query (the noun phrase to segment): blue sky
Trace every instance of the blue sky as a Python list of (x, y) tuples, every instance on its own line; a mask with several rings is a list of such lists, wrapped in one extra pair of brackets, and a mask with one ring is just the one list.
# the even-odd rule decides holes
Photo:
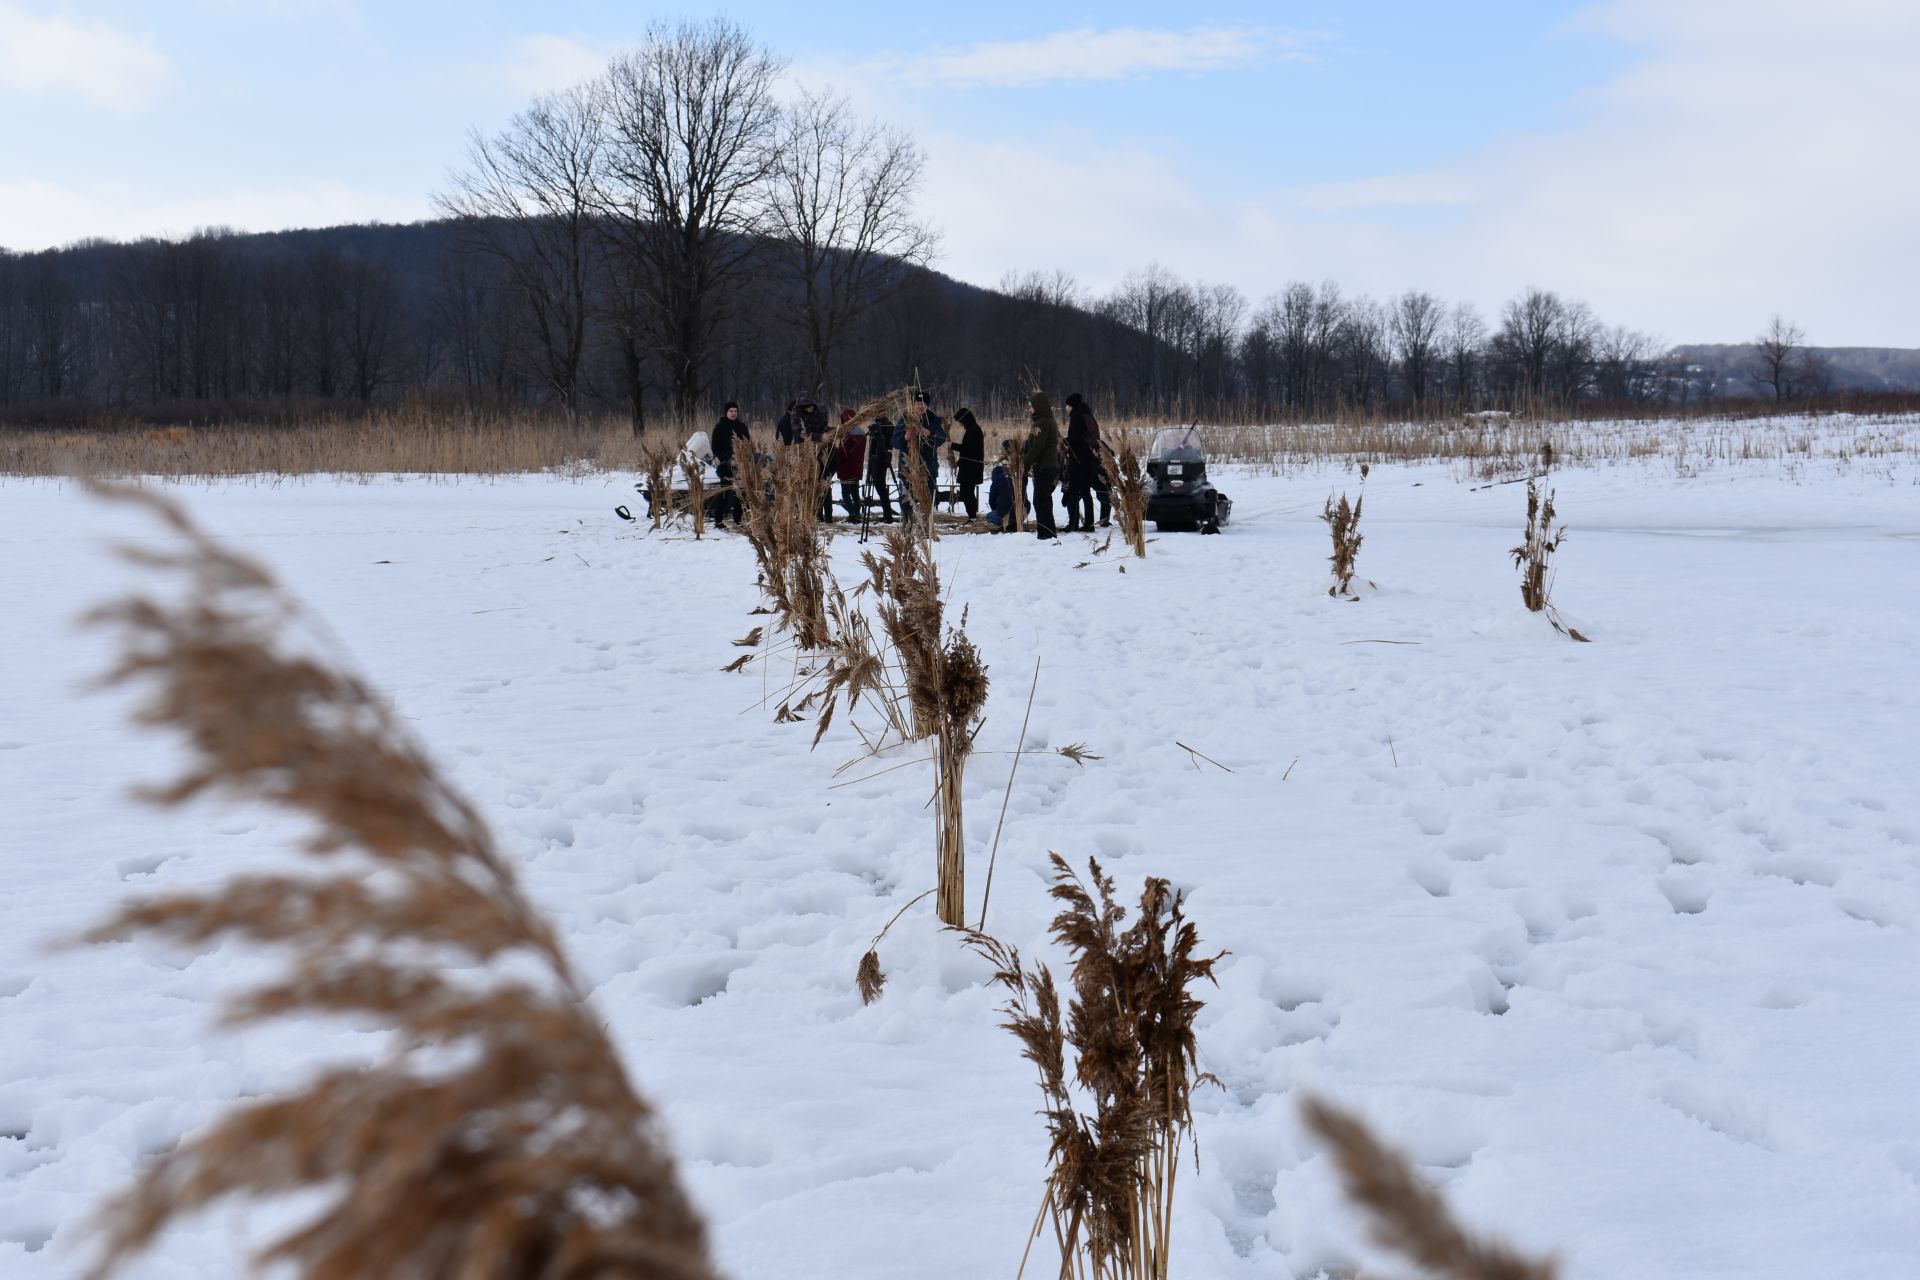
[[(1096, 292), (1152, 260), (1194, 279), (1234, 282), (1255, 300), (1291, 279), (1331, 279), (1377, 297), (1416, 286), (1493, 310), (1532, 283), (1589, 299), (1603, 317), (1673, 340), (1744, 340), (1781, 310), (1827, 344), (1920, 345), (1920, 311), (1909, 299), (1920, 261), (1920, 188), (1911, 158), (1920, 139), (1920, 4), (1894, 0), (1458, 0), (1454, 3), (989, 3), (950, 5), (736, 3), (724, 9), (791, 61), (794, 79), (847, 91), (866, 112), (911, 130), (930, 154), (924, 208), (943, 231), (942, 269), (987, 284), (1009, 269), (1066, 268)], [(705, 15), (604, 1), (376, 3), (372, 0), (0, 0), (0, 244), (29, 249), (87, 237), (424, 217), (473, 128), (497, 128), (534, 93), (568, 84), (641, 35), (648, 16)]]

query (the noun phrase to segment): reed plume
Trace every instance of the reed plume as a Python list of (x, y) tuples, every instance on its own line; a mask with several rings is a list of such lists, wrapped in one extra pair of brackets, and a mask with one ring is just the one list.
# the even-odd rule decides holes
[(374, 690), (332, 661), (301, 651), (314, 623), (263, 568), (215, 544), (168, 500), (123, 488), (110, 496), (144, 508), (167, 528), (169, 544), (126, 550), (127, 558), (184, 586), (174, 599), (135, 594), (90, 616), (121, 635), (121, 656), (106, 681), (145, 691), (136, 721), (183, 737), (191, 761), (178, 779), (145, 794), (163, 806), (205, 797), (267, 804), (302, 816), (311, 824), (303, 873), (242, 873), (211, 889), (132, 902), (88, 935), (96, 943), (143, 935), (191, 945), (231, 938), (276, 949), (286, 968), (229, 1000), (223, 1020), (245, 1026), (277, 1018), (337, 1017), (392, 1030), (385, 1054), (370, 1065), (322, 1071), (293, 1096), (246, 1102), (157, 1158), (103, 1213), (95, 1278), (121, 1271), (175, 1222), (226, 1198), (266, 1198), (304, 1190), (328, 1193), (323, 1208), (267, 1245), (256, 1260), (310, 1280), (712, 1279), (704, 1230), (659, 1134), (653, 1108), (633, 1089), (573, 967), (473, 804), (454, 789)]
[[(1193, 1022), (1203, 1005), (1191, 988), (1210, 980), (1221, 954), (1199, 957), (1197, 928), (1184, 915), (1182, 897), (1162, 878), (1147, 879), (1132, 926), (1114, 896), (1114, 883), (1091, 858), (1086, 882), (1057, 854), (1049, 854), (1055, 875), (1051, 894), (1062, 906), (1050, 933), (1073, 954), (1065, 1015), (1053, 976), (1045, 965), (1023, 966), (1018, 951), (981, 932), (969, 932), (969, 944), (995, 967), (994, 981), (1009, 991), (1005, 1023), (1038, 1073), (1049, 1136), (1049, 1175), (1026, 1251), (1050, 1223), (1059, 1252), (1061, 1280), (1166, 1280), (1170, 1268), (1171, 1206), (1182, 1154), (1192, 1135), (1191, 1093), (1213, 1077), (1199, 1070)], [(1081, 1111), (1080, 1097), (1092, 1101), (1092, 1114)]]
[(738, 524), (755, 552), (761, 586), (782, 627), (790, 632), (801, 649), (823, 649), (830, 638), (826, 613), (830, 576), (827, 564), (826, 538), (818, 519), (819, 469), (812, 449), (786, 445), (768, 459), (749, 450), (737, 450), (735, 488), (745, 517)]
[(881, 624), (895, 655), (914, 739), (932, 738), (935, 746), (937, 821), (937, 913), (942, 922), (957, 927), (964, 923), (965, 865), (963, 786), (965, 767), (984, 711), (989, 685), (987, 670), (965, 630), (965, 613), (958, 628), (946, 625), (937, 568), (927, 541), (906, 523), (886, 531), (883, 554), (863, 553)]
[[(1530, 611), (1544, 613), (1554, 629), (1576, 641), (1586, 642), (1589, 638), (1565, 623), (1551, 599), (1554, 576), (1551, 563), (1554, 554), (1566, 540), (1567, 532), (1564, 526), (1555, 527), (1554, 492), (1550, 489), (1542, 490), (1538, 477), (1527, 481), (1527, 518), (1522, 544), (1511, 549), (1509, 554), (1522, 575), (1521, 590), (1524, 606)], [(1545, 446), (1542, 453), (1551, 458), (1550, 446)]]
[(677, 454), (663, 448), (647, 447), (641, 452), (641, 463), (647, 478), (648, 512), (652, 529), (659, 530), (673, 515), (673, 478), (679, 464)]
[(1342, 492), (1337, 505), (1330, 494), (1320, 518), (1329, 525), (1332, 544), (1331, 562), (1333, 579), (1328, 592), (1329, 596), (1353, 598), (1352, 581), (1355, 574), (1358, 550), (1365, 539), (1358, 529), (1364, 506), (1364, 487), (1369, 469), (1366, 463), (1361, 465), (1361, 495), (1350, 504), (1346, 495)]
[(1408, 1258), (1433, 1280), (1554, 1280), (1560, 1270), (1554, 1260), (1524, 1255), (1500, 1241), (1473, 1234), (1457, 1222), (1440, 1193), (1425, 1183), (1405, 1156), (1382, 1143), (1359, 1117), (1311, 1096), (1301, 1104), (1308, 1127), (1332, 1148), (1347, 1198), (1365, 1213), (1375, 1242)]
[(1146, 558), (1146, 540), (1147, 476), (1130, 432), (1121, 430), (1121, 445), (1118, 452), (1107, 446), (1114, 515), (1124, 540), (1137, 558)]

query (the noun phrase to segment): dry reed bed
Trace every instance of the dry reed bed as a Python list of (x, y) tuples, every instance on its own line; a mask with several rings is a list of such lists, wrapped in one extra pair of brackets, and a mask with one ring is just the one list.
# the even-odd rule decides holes
[[(452, 412), (405, 407), (283, 425), (232, 424), (160, 428), (0, 429), (0, 476), (141, 475), (184, 479), (338, 474), (361, 478), (387, 474), (466, 475), (641, 473), (648, 445), (676, 448), (694, 431), (712, 424), (663, 425), (637, 440), (624, 419), (608, 416), (570, 425), (532, 413)], [(1297, 424), (1210, 426), (1204, 433), (1214, 461), (1282, 471), (1327, 463), (1446, 462), (1466, 465), (1474, 476), (1523, 474), (1544, 440), (1565, 465), (1656, 459), (1684, 469), (1765, 460), (1887, 460), (1920, 458), (1920, 415), (1835, 415), (1593, 421), (1502, 419), (1444, 423), (1355, 419)], [(1129, 443), (1143, 455), (1157, 423), (1120, 421), (1102, 426), (1108, 443), (1118, 449)], [(985, 422), (990, 467), (1003, 439), (1024, 440), (1024, 422)], [(770, 423), (754, 427), (761, 448), (772, 447)]]

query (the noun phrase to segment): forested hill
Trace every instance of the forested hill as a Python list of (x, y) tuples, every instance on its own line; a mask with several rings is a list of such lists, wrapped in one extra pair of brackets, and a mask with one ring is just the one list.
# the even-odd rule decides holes
[[(790, 245), (764, 240), (725, 294), (702, 301), (713, 324), (695, 380), (703, 413), (731, 399), (763, 419), (799, 393), (845, 404), (915, 379), (949, 408), (966, 402), (995, 417), (1019, 412), (1031, 379), (1059, 394), (1080, 389), (1114, 415), (1261, 419), (1343, 412), (1446, 413), (1468, 408), (1707, 404), (1764, 394), (1751, 346), (1663, 346), (1644, 334), (1602, 323), (1582, 301), (1530, 288), (1489, 318), (1415, 290), (1382, 301), (1343, 293), (1336, 284), (1295, 284), (1255, 304), (1230, 285), (1189, 282), (1149, 265), (1097, 299), (1062, 272), (1009, 275), (998, 289), (978, 288), (917, 264), (893, 262), (858, 304), (824, 367), (809, 339), (809, 315)], [(207, 231), (179, 240), (93, 241), (28, 255), (0, 251), (0, 413), (15, 421), (68, 421), (102, 405), (157, 419), (292, 411), (414, 398), (632, 414), (638, 425), (671, 416), (673, 373), (629, 315), (615, 258), (585, 241), (575, 324), (544, 295), (552, 281), (528, 270), (509, 227), (442, 220), (405, 225), (367, 224), (255, 234)], [(1789, 364), (1784, 393), (1803, 400), (1836, 391), (1920, 389), (1920, 351), (1803, 347)], [(555, 352), (572, 355), (563, 380)]]

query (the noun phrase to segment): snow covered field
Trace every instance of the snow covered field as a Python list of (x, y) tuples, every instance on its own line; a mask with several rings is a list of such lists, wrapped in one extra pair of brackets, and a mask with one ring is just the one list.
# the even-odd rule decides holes
[[(1327, 598), (1321, 501), (1348, 473), (1223, 477), (1237, 511), (1226, 537), (1165, 536), (1122, 576), (1083, 539), (947, 538), (939, 556), (995, 680), (981, 752), (1013, 747), (1037, 648), (1044, 660), (1028, 746), (1086, 743), (1099, 762), (1027, 756), (1014, 788), (987, 927), (1030, 954), (1047, 955), (1046, 851), (1107, 863), (1131, 900), (1147, 873), (1183, 885), (1206, 944), (1232, 951), (1201, 1020), (1201, 1060), (1225, 1085), (1198, 1095), (1200, 1165), (1177, 1192), (1177, 1275), (1300, 1278), (1374, 1259), (1339, 1200), (1327, 1161), (1301, 1136), (1290, 1091), (1311, 1086), (1359, 1107), (1449, 1189), (1468, 1219), (1563, 1252), (1572, 1277), (1898, 1277), (1920, 1269), (1920, 639), (1920, 474), (1911, 462), (1747, 464), (1682, 478), (1660, 462), (1561, 473), (1560, 606), (1595, 643), (1574, 645), (1522, 610), (1507, 550), (1519, 540), (1523, 487), (1468, 488), (1441, 466), (1376, 468), (1367, 488), (1360, 604)], [(742, 1280), (1011, 1277), (1040, 1193), (1044, 1141), (1030, 1069), (998, 1022), (983, 966), (915, 906), (881, 947), (889, 988), (863, 1009), (851, 979), (872, 934), (932, 880), (931, 773), (918, 767), (835, 788), (853, 732), (773, 723), (758, 674), (721, 674), (758, 598), (744, 541), (651, 535), (610, 518), (625, 483), (599, 478), (188, 486), (194, 513), (284, 574), (524, 856), (529, 887), (559, 921), (640, 1084), (662, 1107), (729, 1274)], [(123, 699), (77, 689), (107, 656), (71, 619), (125, 581), (99, 539), (136, 526), (60, 483), (0, 482), (0, 859), (0, 1277), (37, 1280), (76, 1273), (86, 1212), (152, 1153), (242, 1096), (281, 1088), (374, 1042), (363, 1033), (308, 1026), (214, 1033), (217, 996), (262, 961), (234, 946), (193, 958), (142, 943), (49, 950), (129, 893), (213, 882), (287, 844), (280, 819), (222, 809), (160, 815), (123, 799), (128, 782), (165, 774), (173, 748), (123, 727)], [(271, 1215), (220, 1210), (170, 1238), (137, 1276), (227, 1277)], [(973, 903), (1011, 757), (981, 753), (968, 771)]]

